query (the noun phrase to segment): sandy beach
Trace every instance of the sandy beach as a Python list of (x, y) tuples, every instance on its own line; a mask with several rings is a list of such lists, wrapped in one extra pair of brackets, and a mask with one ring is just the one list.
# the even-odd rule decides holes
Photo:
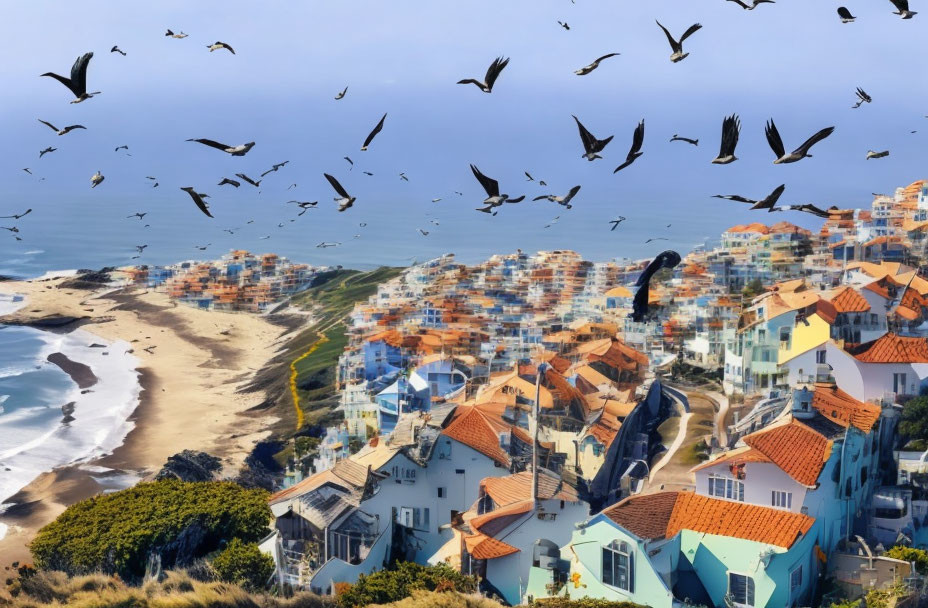
[[(30, 560), (26, 545), (40, 527), (58, 515), (67, 505), (110, 488), (155, 474), (170, 456), (184, 449), (202, 450), (222, 458), (228, 474), (235, 473), (256, 442), (266, 436), (273, 419), (252, 409), (264, 401), (262, 392), (238, 393), (239, 388), (270, 359), (286, 339), (285, 330), (258, 315), (200, 310), (172, 303), (166, 295), (137, 286), (93, 292), (59, 287), (64, 278), (23, 282), (0, 282), (0, 294), (23, 294), (27, 303), (0, 319), (0, 323), (54, 325), (55, 317), (73, 317), (81, 319), (54, 330), (88, 332), (87, 348), (93, 350), (91, 335), (108, 345), (121, 344), (126, 355), (134, 358), (141, 390), (137, 406), (127, 422), (132, 426), (121, 445), (96, 460), (65, 466), (43, 473), (6, 502), (15, 503), (0, 516), (0, 525), (7, 525), (6, 535), (0, 542), (0, 567), (16, 560)], [(79, 382), (92, 387), (93, 366), (77, 365), (64, 355), (49, 359)]]

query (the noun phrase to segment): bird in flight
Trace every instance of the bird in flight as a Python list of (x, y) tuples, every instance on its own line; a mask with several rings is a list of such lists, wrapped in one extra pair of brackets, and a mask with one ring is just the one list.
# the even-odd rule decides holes
[(872, 97), (865, 92), (861, 87), (857, 87), (856, 94), (858, 100), (854, 106), (852, 106), (852, 109), (856, 109), (860, 107), (864, 103), (872, 103)]
[(785, 184), (782, 184), (776, 188), (765, 198), (758, 200), (750, 199), (737, 195), (714, 195), (712, 197), (750, 204), (752, 205), (750, 209), (753, 210), (765, 209), (769, 212), (776, 211), (775, 205), (785, 190)]
[(139, 254), (142, 254), (145, 248), (149, 247), (148, 246), (147, 244), (143, 245), (136, 245), (135, 248)]
[(508, 194), (500, 194), (499, 187), (497, 180), (488, 177), (481, 172), (475, 165), (471, 164), (470, 167), (472, 172), (487, 194), (487, 198), (483, 202), (485, 207), (476, 209), (479, 211), (496, 214), (491, 210), (505, 203), (518, 203), (525, 199), (524, 195), (514, 198), (510, 198)]
[(181, 187), (180, 189), (188, 193), (195, 204), (205, 215), (211, 218), (215, 217), (209, 212), (207, 203), (203, 199), (204, 195), (196, 192), (193, 187)]
[(210, 139), (201, 139), (187, 139), (188, 142), (195, 142), (221, 150), (233, 156), (245, 156), (255, 144), (255, 142), (250, 142), (235, 146), (229, 146)]
[(443, 199), (439, 197), (440, 198), (432, 198), (431, 201), (432, 203), (436, 203), (441, 201)]
[(21, 213), (8, 216), (0, 216), (0, 219), (12, 219), (17, 220), (31, 213), (33, 209), (29, 208), (27, 210)]
[(802, 159), (811, 156), (808, 152), (812, 146), (826, 138), (834, 131), (834, 127), (824, 128), (813, 135), (797, 148), (787, 155), (785, 148), (779, 133), (773, 120), (771, 118), (767, 123), (765, 131), (769, 146), (777, 156), (773, 164), (783, 164), (797, 162)]
[(336, 95), (334, 99), (336, 100), (340, 100), (344, 98), (346, 93), (347, 93), (348, 87), (347, 85), (343, 90)]
[(30, 169), (28, 168), (23, 168), (22, 170), (27, 173), (31, 175), (33, 175)]
[(338, 242), (327, 242), (323, 241), (316, 245), (317, 248), (326, 248), (339, 246), (342, 243)]
[(182, 39), (187, 37), (189, 35), (185, 34), (182, 30), (181, 32), (176, 34), (170, 29), (168, 29), (165, 34), (166, 37), (171, 37), (177, 39)]
[(137, 212), (127, 216), (127, 219), (136, 218), (140, 220), (144, 218), (147, 213), (148, 212)]
[(253, 180), (244, 173), (237, 173), (235, 175), (244, 181), (255, 187), (260, 187), (261, 180), (256, 180), (258, 181)]
[(115, 52), (121, 54), (122, 56), (126, 56), (126, 53), (120, 49), (119, 49), (117, 45), (115, 45), (111, 48), (110, 52), (113, 53)]
[(616, 56), (620, 55), (620, 53), (614, 52), (602, 56), (594, 60), (592, 63), (577, 70), (574, 73), (579, 76), (586, 75), (598, 68), (601, 62), (606, 59)]
[(903, 19), (910, 19), (918, 13), (910, 10), (909, 9), (909, 0), (890, 0), (897, 10), (892, 13), (898, 15)]
[(272, 168), (266, 171), (259, 176), (263, 177), (272, 172), (276, 172), (290, 162), (289, 160), (283, 162), (272, 165)]
[[(635, 322), (640, 322), (644, 320), (648, 312), (648, 308), (650, 285), (650, 281), (654, 274), (658, 271), (664, 268), (672, 269), (680, 263), (681, 257), (677, 252), (670, 250), (661, 253), (653, 259), (639, 277), (636, 283), (637, 289), (633, 299), (633, 313), (630, 315)], [(658, 239), (649, 239), (649, 241)]]
[(210, 52), (223, 49), (228, 50), (231, 54), (235, 55), (235, 52), (231, 46), (226, 43), (219, 41), (217, 41), (211, 45), (207, 45), (207, 48), (209, 48)]
[(636, 159), (642, 155), (641, 148), (643, 144), (644, 134), (644, 119), (642, 119), (637, 126), (633, 134), (633, 142), (625, 162), (623, 163), (614, 170), (615, 173), (631, 165)]
[(837, 9), (837, 12), (840, 18), (842, 23), (853, 23), (856, 19), (846, 7), (842, 6)]
[(565, 22), (558, 20), (557, 23), (564, 29), (568, 31), (570, 30), (570, 26)]
[(114, 152), (119, 150), (122, 149), (128, 150), (129, 149), (127, 145), (123, 145), (116, 147), (114, 150)]
[(746, 10), (751, 10), (755, 9), (759, 5), (765, 3), (774, 3), (774, 0), (753, 0), (752, 4), (748, 4), (742, 0), (727, 0), (733, 2), (734, 2), (741, 7)]
[(483, 82), (477, 80), (472, 78), (468, 79), (463, 79), (457, 82), (457, 84), (473, 84), (486, 93), (491, 93), (495, 82), (504, 68), (508, 65), (509, 58), (504, 58), (500, 56), (495, 59), (488, 69)]
[(679, 41), (675, 40), (667, 29), (658, 21), (657, 23), (664, 32), (671, 47), (673, 52), (670, 57), (670, 60), (674, 63), (680, 62), (687, 57), (689, 53), (684, 53), (682, 45), (685, 40), (691, 35), (703, 27), (698, 23), (694, 24), (681, 36)]
[(350, 196), (336, 178), (324, 172), (324, 176), (339, 196), (333, 199), (338, 203), (338, 211), (342, 212), (351, 207), (356, 200), (356, 197)]
[(347, 156), (346, 156), (342, 158), (347, 161), (351, 167), (349, 170), (352, 170), (354, 164), (351, 158)]
[(546, 199), (566, 207), (568, 209), (572, 208), (570, 202), (582, 187), (578, 185), (570, 189), (567, 195), (562, 196), (550, 195), (543, 195), (533, 198), (533, 201), (537, 201)]
[(361, 172), (368, 176), (372, 176), (375, 175), (371, 172), (365, 170)]
[(400, 180), (406, 181), (408, 182), (409, 180), (405, 173), (403, 172), (399, 173)]
[(57, 133), (58, 136), (64, 135), (75, 129), (87, 129), (82, 125), (70, 125), (60, 130), (49, 122), (39, 119), (38, 120), (39, 122), (47, 126)]
[(94, 188), (103, 182), (105, 178), (99, 170), (91, 177), (92, 188)]
[(591, 162), (598, 158), (603, 158), (599, 154), (614, 137), (611, 135), (603, 140), (599, 140), (588, 131), (582, 124), (576, 116), (573, 116), (578, 128), (582, 143), (585, 151), (582, 157)]
[(729, 164), (737, 160), (735, 154), (735, 150), (739, 140), (740, 132), (740, 118), (735, 114), (733, 114), (723, 119), (720, 149), (718, 156), (710, 162), (714, 164)]
[(75, 99), (69, 103), (79, 103), (101, 93), (99, 91), (91, 93), (87, 93), (87, 70), (89, 62), (93, 56), (93, 52), (89, 52), (77, 58), (72, 66), (69, 78), (50, 72), (42, 74), (40, 76), (53, 78), (58, 81), (66, 87), (75, 95)]
[(424, 236), (428, 236), (429, 232), (430, 231), (426, 231), (420, 228), (417, 228), (418, 232)]
[(866, 160), (883, 158), (889, 155), (889, 150), (879, 151), (880, 152), (869, 150), (866, 156)]
[(369, 134), (365, 140), (361, 148), (361, 151), (367, 151), (368, 147), (376, 136), (383, 128), (385, 120), (387, 115), (386, 112), (374, 128)]
[(672, 142), (679, 141), (691, 144), (691, 145), (698, 146), (699, 140), (680, 136), (678, 134), (674, 134), (669, 141)]
[(610, 231), (615, 231), (619, 224), (626, 220), (627, 219), (623, 216), (619, 216), (619, 217), (615, 219), (610, 221), (609, 223), (612, 224), (612, 229), (611, 227)]
[(525, 180), (528, 181), (535, 181), (534, 179), (529, 172), (525, 171), (524, 172), (524, 173), (527, 179)]
[(305, 213), (310, 209), (314, 208), (318, 205), (318, 201), (303, 201), (291, 200), (286, 202), (289, 204), (295, 204), (301, 208), (301, 210), (298, 216), (301, 216)]
[(51, 147), (50, 146), (39, 152), (39, 156), (40, 158), (44, 156), (47, 153), (53, 152), (57, 150), (57, 148)]
[(227, 185), (231, 185), (236, 188), (240, 187), (241, 183), (235, 180), (223, 177), (223, 179), (217, 184), (218, 186)]
[(203, 246), (195, 245), (194, 248), (199, 250), (202, 251), (206, 250), (210, 245), (211, 247), (211, 243), (209, 243), (205, 246)]
[(668, 238), (664, 237), (654, 237), (647, 239), (645, 242), (645, 244), (649, 243), (653, 241), (664, 240), (669, 240)]

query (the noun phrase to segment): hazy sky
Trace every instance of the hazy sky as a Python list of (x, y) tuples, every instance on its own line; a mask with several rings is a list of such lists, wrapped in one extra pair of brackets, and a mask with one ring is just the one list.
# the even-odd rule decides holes
[[(144, 261), (166, 262), (193, 255), (195, 243), (280, 251), (300, 260), (376, 263), (454, 251), (477, 257), (516, 249), (571, 247), (595, 258), (648, 255), (672, 246), (683, 250), (737, 222), (790, 220), (814, 227), (819, 221), (799, 214), (750, 214), (744, 206), (708, 197), (721, 192), (761, 198), (782, 182), (788, 184), (782, 202), (867, 206), (871, 195), (925, 177), (923, 149), (928, 130), (922, 45), (928, 25), (928, 0), (921, 16), (902, 22), (888, 0), (845, 0), (858, 22), (842, 25), (830, 0), (782, 0), (750, 12), (722, 0), (649, 0), (645, 2), (591, 0), (328, 2), (181, 1), (129, 2), (29, 0), (3, 3), (2, 126), (6, 144), (0, 160), (0, 215), (33, 206), (34, 214), (19, 221), (22, 243), (0, 234), (0, 255), (9, 258), (27, 249), (48, 251), (44, 265), (61, 265), (63, 247), (77, 251), (77, 262), (127, 263), (133, 244), (150, 243)], [(511, 194), (565, 193), (575, 183), (584, 186), (570, 211), (546, 202), (507, 206), (494, 218), (473, 211), (484, 195), (467, 166), (474, 162)], [(775, 118), (788, 150), (822, 127), (836, 125), (836, 133), (813, 149), (814, 159), (776, 167), (762, 130), (769, 117)], [(71, 106), (69, 91), (41, 72), (67, 73), (78, 54), (93, 50), (88, 87), (104, 94)], [(736, 164), (713, 167), (723, 115), (739, 112), (743, 126)], [(454, 83), (463, 77), (480, 77), (497, 54), (512, 58), (491, 95)], [(616, 136), (599, 161), (586, 162), (571, 114), (576, 114), (597, 137)], [(678, 35), (697, 20), (705, 26), (684, 44), (690, 56), (678, 65), (669, 63), (670, 48), (654, 19)], [(220, 178), (242, 171), (253, 177), (283, 159), (291, 164), (266, 178), (261, 189), (216, 187)], [(611, 172), (626, 157), (634, 125), (646, 119), (644, 157), (618, 175)], [(258, 145), (242, 159), (183, 140), (199, 137)], [(359, 201), (339, 215), (322, 172), (335, 174)], [(214, 221), (201, 215), (179, 187), (191, 185), (210, 194)], [(320, 207), (293, 222), (291, 199), (320, 200)], [(608, 51), (622, 53), (581, 78), (572, 72)], [(358, 151), (364, 138), (385, 111), (387, 125), (366, 153)], [(63, 125), (81, 123), (89, 129), (58, 137), (35, 119)], [(874, 103), (852, 111), (857, 85), (872, 95)], [(207, 43), (227, 41), (237, 53), (207, 52)], [(869, 148), (892, 150), (887, 159), (864, 161)], [(666, 141), (675, 133), (700, 140), (699, 147)], [(124, 216), (147, 210), (150, 229)], [(619, 214), (630, 219), (613, 233), (606, 222)], [(91, 191), (89, 177), (99, 169), (107, 179)], [(338, 249), (315, 249), (322, 239), (344, 242)], [(165, 28), (190, 34), (183, 41), (164, 37)], [(525, 183), (524, 169), (550, 186)], [(643, 246), (644, 238), (662, 235), (672, 240)], [(59, 149), (39, 160), (37, 151), (50, 145)], [(145, 175), (158, 176), (160, 187), (152, 190)], [(112, 150), (126, 143), (132, 156)], [(332, 99), (347, 84), (345, 100)], [(108, 51), (116, 43), (127, 57)], [(356, 162), (349, 173), (345, 154)]]

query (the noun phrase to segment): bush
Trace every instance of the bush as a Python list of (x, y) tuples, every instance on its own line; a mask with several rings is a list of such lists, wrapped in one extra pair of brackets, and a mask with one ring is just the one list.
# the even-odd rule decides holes
[(832, 603), (828, 608), (858, 608), (861, 603), (860, 599), (855, 600), (844, 599)]
[(906, 402), (903, 408), (902, 416), (898, 428), (901, 435), (910, 440), (928, 440), (928, 397), (916, 397)]
[(360, 575), (357, 583), (347, 588), (342, 588), (338, 599), (339, 605), (343, 608), (361, 608), (370, 604), (381, 604), (398, 601), (410, 596), (416, 590), (434, 591), (438, 588), (444, 590), (470, 594), (476, 590), (477, 584), (474, 578), (462, 574), (443, 563), (435, 566), (424, 566), (411, 562), (400, 562), (393, 569), (380, 571), (367, 575)]
[(236, 538), (249, 542), (258, 540), (265, 535), (271, 517), (264, 490), (247, 490), (230, 482), (181, 482), (174, 479), (139, 484), (129, 489), (84, 500), (69, 507), (57, 519), (40, 530), (30, 547), (38, 568), (64, 571), (72, 576), (98, 571), (133, 579), (141, 577), (150, 554), (159, 553), (165, 568), (185, 564), (218, 548), (223, 541)]
[(903, 546), (895, 546), (884, 553), (887, 557), (902, 560), (908, 562), (914, 562), (916, 570), (919, 574), (924, 574), (928, 573), (928, 553), (924, 550)]
[(212, 565), (220, 580), (241, 585), (247, 589), (255, 590), (264, 588), (274, 571), (275, 565), (272, 557), (262, 552), (255, 543), (245, 543), (236, 538), (232, 540), (224, 550), (213, 560)]
[(534, 605), (540, 608), (644, 608), (640, 605), (626, 601), (614, 601), (596, 598), (591, 598), (587, 597), (576, 599), (570, 599), (562, 597), (551, 597), (537, 600)]

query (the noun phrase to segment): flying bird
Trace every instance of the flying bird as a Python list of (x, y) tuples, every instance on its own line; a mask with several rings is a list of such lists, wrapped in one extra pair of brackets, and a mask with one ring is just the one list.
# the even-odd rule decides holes
[(147, 213), (148, 212), (138, 212), (128, 215), (126, 219), (137, 218), (140, 220), (144, 218)]
[(129, 149), (127, 145), (123, 145), (116, 147), (114, 150), (114, 152), (119, 150), (122, 149), (128, 150)]
[(852, 106), (852, 109), (856, 109), (860, 107), (864, 103), (872, 103), (872, 97), (865, 92), (861, 87), (857, 87), (856, 94), (858, 100), (854, 106)]
[(667, 29), (658, 21), (657, 23), (664, 32), (671, 47), (673, 52), (670, 57), (670, 60), (674, 63), (680, 62), (687, 57), (689, 53), (684, 53), (682, 45), (685, 40), (691, 35), (703, 27), (698, 23), (694, 24), (681, 36), (679, 41), (675, 40)]
[(897, 10), (892, 13), (898, 15), (903, 19), (910, 19), (918, 13), (909, 10), (909, 0), (890, 0)]
[(23, 168), (22, 170), (27, 173), (31, 175), (33, 175), (30, 169), (28, 168)]
[(533, 198), (533, 201), (537, 201), (546, 199), (566, 207), (568, 209), (572, 208), (570, 202), (582, 187), (578, 185), (570, 189), (567, 195), (562, 196), (550, 195), (544, 195)]
[(212, 214), (209, 211), (207, 203), (203, 199), (203, 195), (195, 191), (193, 187), (182, 187), (180, 189), (188, 193), (198, 208), (208, 217), (213, 218)]
[(92, 188), (94, 188), (103, 182), (105, 178), (99, 170), (91, 177)]
[(272, 172), (276, 172), (290, 162), (289, 160), (283, 162), (272, 165), (272, 168), (266, 171), (259, 176), (263, 177)]
[(211, 247), (211, 243), (209, 243), (205, 246), (203, 246), (195, 245), (194, 248), (199, 250), (202, 251), (206, 250), (210, 245)]
[(846, 7), (842, 6), (837, 9), (837, 13), (840, 18), (842, 23), (851, 23), (855, 21), (856, 17), (852, 15), (850, 11)]
[(185, 34), (182, 30), (180, 33), (175, 34), (172, 30), (168, 29), (165, 34), (166, 37), (172, 37), (176, 39), (182, 39), (187, 37), (189, 35)]
[(39, 122), (47, 126), (57, 133), (58, 136), (64, 135), (75, 129), (87, 129), (82, 125), (70, 125), (60, 130), (49, 122), (39, 119), (38, 120)]
[(225, 177), (216, 185), (220, 186), (225, 185), (231, 185), (236, 188), (240, 187), (241, 183), (235, 180), (230, 179)]
[(314, 208), (318, 205), (318, 201), (303, 201), (291, 200), (286, 202), (288, 204), (295, 204), (301, 208), (301, 212), (297, 216), (302, 216), (307, 210)]
[(669, 240), (668, 238), (664, 237), (651, 237), (653, 238), (648, 238), (645, 242), (645, 244), (655, 241), (662, 240)]
[(99, 91), (91, 93), (87, 93), (87, 70), (89, 62), (93, 56), (93, 52), (89, 52), (77, 58), (72, 66), (69, 78), (50, 72), (39, 75), (45, 77), (51, 77), (58, 81), (66, 87), (74, 94), (75, 98), (69, 103), (79, 103), (101, 93)]
[(385, 119), (387, 116), (386, 112), (377, 124), (367, 137), (364, 142), (361, 148), (361, 151), (366, 151), (371, 143), (378, 133), (380, 133), (383, 128)]
[(342, 158), (347, 161), (352, 167), (352, 169), (354, 164), (353, 161), (347, 156), (346, 156)]
[(642, 155), (641, 148), (643, 144), (644, 134), (644, 119), (642, 119), (637, 126), (633, 135), (633, 142), (625, 162), (623, 163), (614, 170), (615, 173), (631, 165), (636, 159)]
[(755, 9), (759, 5), (765, 3), (774, 3), (774, 0), (753, 0), (752, 4), (748, 4), (742, 0), (727, 0), (733, 2), (734, 2), (741, 7), (746, 10), (751, 10)]
[(669, 141), (671, 142), (678, 141), (685, 142), (695, 146), (699, 146), (698, 145), (699, 140), (680, 136), (676, 134), (674, 134)]
[(261, 180), (256, 180), (258, 181), (253, 180), (244, 173), (237, 173), (235, 175), (244, 181), (255, 187), (260, 187)]
[(399, 173), (400, 180), (406, 181), (408, 182), (409, 180), (405, 173), (403, 172)]
[(13, 219), (17, 220), (31, 213), (33, 209), (29, 208), (27, 210), (21, 213), (8, 216), (0, 216), (0, 219)]
[(457, 82), (457, 84), (473, 84), (486, 93), (491, 93), (496, 80), (502, 71), (508, 64), (510, 58), (504, 58), (500, 56), (495, 59), (488, 69), (483, 82), (473, 79), (463, 79)]
[(335, 247), (340, 245), (342, 243), (338, 242), (327, 242), (323, 241), (316, 245), (317, 248), (322, 248)]
[(559, 21), (558, 19), (557, 23), (564, 29), (568, 31), (570, 30), (570, 26), (565, 22)]
[(476, 210), (488, 213), (494, 208), (506, 203), (518, 203), (525, 199), (524, 195), (514, 198), (510, 198), (508, 194), (500, 194), (499, 187), (497, 180), (488, 177), (481, 172), (475, 165), (471, 164), (470, 167), (472, 172), (487, 194), (487, 198), (482, 203), (487, 206)]
[(255, 144), (255, 142), (250, 142), (235, 146), (229, 146), (210, 139), (204, 139), (187, 139), (188, 142), (195, 142), (221, 150), (233, 156), (245, 156)]
[(212, 52), (218, 50), (225, 49), (229, 51), (233, 56), (235, 53), (234, 49), (226, 43), (218, 41), (206, 47)]
[(603, 158), (599, 154), (614, 137), (611, 135), (603, 140), (599, 140), (586, 129), (575, 115), (573, 117), (577, 125), (578, 129), (585, 152), (582, 157), (587, 159), (588, 161), (592, 161), (598, 158)]
[(619, 216), (619, 217), (615, 219), (610, 221), (609, 223), (612, 224), (612, 228), (609, 230), (614, 232), (621, 222), (625, 221), (627, 219), (623, 216)]
[(375, 175), (371, 172), (365, 170), (361, 172), (368, 176), (372, 176)]
[(785, 189), (785, 184), (779, 186), (765, 198), (758, 200), (750, 199), (737, 195), (714, 195), (712, 197), (750, 204), (752, 205), (751, 210), (766, 209), (769, 213), (777, 210), (775, 206)]
[(586, 75), (598, 68), (601, 62), (606, 59), (616, 56), (620, 55), (620, 53), (614, 52), (602, 56), (594, 60), (592, 63), (577, 70), (574, 73), (579, 76)]
[(338, 211), (342, 212), (351, 207), (357, 199), (354, 197), (350, 196), (336, 178), (324, 172), (324, 176), (339, 196), (333, 199), (338, 203)]
[(334, 99), (336, 100), (340, 100), (345, 97), (345, 95), (348, 89), (347, 85), (343, 90), (336, 95)]
[(144, 245), (136, 245), (135, 248), (139, 254), (143, 253), (144, 249), (148, 247), (148, 245), (146, 244)]
[(529, 172), (525, 171), (524, 172), (524, 173), (527, 179), (525, 180), (528, 181), (535, 181), (534, 179)]
[(739, 140), (740, 132), (740, 118), (735, 114), (733, 114), (723, 119), (720, 149), (718, 156), (710, 162), (714, 164), (729, 164), (739, 159), (734, 154)]
[(424, 236), (428, 236), (429, 232), (430, 231), (426, 231), (420, 228), (417, 228), (418, 232), (422, 234)]
[(797, 162), (804, 158), (813, 156), (808, 153), (812, 146), (826, 138), (834, 131), (834, 126), (826, 128), (819, 131), (809, 138), (801, 145), (790, 153), (786, 155), (784, 145), (772, 118), (767, 123), (765, 131), (768, 142), (771, 148), (777, 156), (773, 164), (783, 164)]
[(57, 150), (57, 148), (51, 147), (50, 146), (39, 152), (39, 156), (40, 158), (44, 156), (47, 153), (53, 152)]
[(889, 155), (889, 150), (879, 151), (880, 152), (869, 150), (866, 156), (866, 160), (883, 158)]
[(439, 197), (440, 198), (432, 198), (431, 201), (432, 203), (436, 203), (441, 201), (443, 199)]
[(119, 49), (117, 45), (115, 45), (111, 48), (110, 52), (112, 53), (115, 52), (121, 54), (122, 56), (126, 56), (126, 53), (120, 49)]
[(663, 252), (654, 258), (639, 277), (636, 283), (637, 289), (633, 299), (633, 311), (630, 316), (636, 322), (642, 322), (647, 317), (650, 287), (650, 281), (655, 273), (664, 268), (671, 269), (677, 266), (681, 260), (681, 256), (675, 251), (669, 250)]

